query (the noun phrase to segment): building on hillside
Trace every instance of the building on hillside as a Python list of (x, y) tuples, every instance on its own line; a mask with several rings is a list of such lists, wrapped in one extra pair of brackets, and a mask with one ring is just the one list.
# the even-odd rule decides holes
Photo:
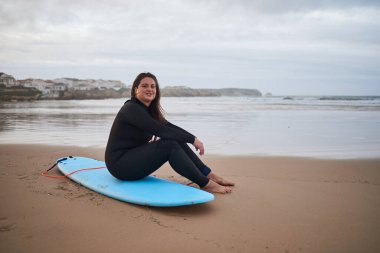
[(95, 87), (88, 85), (90, 84), (81, 83), (73, 87), (73, 90), (76, 91), (87, 91), (95, 89), (93, 88)]
[(120, 81), (111, 80), (93, 79), (85, 79), (65, 78), (61, 78), (52, 80), (56, 83), (64, 83), (67, 87), (68, 90), (78, 91), (101, 90), (113, 89), (114, 90), (119, 90), (126, 87), (126, 85)]
[(71, 78), (60, 78), (52, 80), (56, 83), (60, 83), (65, 84), (68, 90), (72, 89), (76, 83), (76, 82), (80, 80), (79, 79)]
[(60, 92), (64, 91), (67, 89), (67, 85), (63, 83), (55, 83), (55, 82), (51, 80), (33, 79), (26, 79), (24, 80), (20, 80), (18, 81), (19, 85), (26, 87), (36, 88), (38, 90), (42, 92), (42, 94), (41, 98), (57, 98), (60, 96)]
[(126, 85), (120, 81), (110, 80), (96, 80), (96, 84), (98, 89), (103, 90), (111, 89), (116, 90), (116, 91), (126, 87)]
[(25, 87), (28, 87), (35, 88), (41, 91), (43, 95), (45, 92), (46, 94), (45, 87), (47, 85), (46, 81), (45, 81), (41, 79), (34, 79), (28, 78), (30, 79), (20, 80), (19, 79), (19, 84)]
[(68, 90), (67, 89), (67, 85), (66, 85), (63, 83), (54, 83), (53, 86), (52, 90), (53, 89), (55, 91), (59, 91), (57, 92), (62, 91)]
[(5, 74), (6, 73), (0, 72), (0, 85), (4, 85), (6, 87), (11, 87), (16, 86), (18, 85), (16, 80), (13, 76)]

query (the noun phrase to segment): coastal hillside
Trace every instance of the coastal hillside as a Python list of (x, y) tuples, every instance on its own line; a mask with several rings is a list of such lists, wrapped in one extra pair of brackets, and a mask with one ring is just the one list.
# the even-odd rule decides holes
[(247, 89), (233, 88), (211, 89), (195, 89), (184, 86), (169, 86), (162, 89), (162, 96), (171, 97), (191, 97), (202, 96), (204, 97), (209, 96), (213, 97), (224, 96), (245, 96), (258, 97), (262, 96), (261, 92), (256, 89)]
[[(161, 89), (161, 97), (210, 97), (233, 96), (258, 97), (262, 96), (261, 92), (255, 89), (242, 89), (236, 88), (214, 89), (195, 89), (183, 86), (177, 87), (169, 86)], [(59, 99), (92, 99), (115, 98), (130, 97), (131, 91), (131, 86), (119, 90), (109, 89), (98, 90), (100, 89), (83, 91), (77, 90), (65, 91)]]
[[(16, 80), (13, 76), (0, 72), (0, 94), (1, 100), (21, 100), (58, 99), (62, 100), (77, 99), (95, 99), (116, 98), (129, 97), (131, 93), (131, 85), (128, 86), (120, 81), (116, 80), (88, 79), (62, 78), (50, 80), (36, 79), (30, 78), (23, 80)], [(166, 86), (161, 89), (161, 95), (164, 97), (209, 97), (232, 96), (241, 96), (258, 97), (262, 96), (261, 92), (256, 89), (224, 88), (218, 89), (196, 89), (185, 86)]]

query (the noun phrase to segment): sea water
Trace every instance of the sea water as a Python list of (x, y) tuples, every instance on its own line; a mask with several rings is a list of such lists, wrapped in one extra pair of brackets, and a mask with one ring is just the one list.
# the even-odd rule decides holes
[[(206, 154), (273, 156), (291, 156), (333, 158), (380, 158), (380, 97), (341, 97), (337, 96), (325, 97), (320, 96), (306, 97), (280, 97), (192, 97), (184, 98), (162, 97), (162, 105), (165, 110), (167, 119), (174, 124), (180, 126), (198, 137), (204, 143)], [(17, 143), (32, 144), (69, 145), (104, 148), (115, 116), (126, 99), (107, 99), (103, 100), (45, 100), (29, 102), (0, 102), (0, 143), (5, 144)]]

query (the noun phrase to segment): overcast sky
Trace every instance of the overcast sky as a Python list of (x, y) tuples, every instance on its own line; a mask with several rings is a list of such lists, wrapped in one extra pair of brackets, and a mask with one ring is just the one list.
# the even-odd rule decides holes
[(30, 77), (48, 79), (67, 77), (120, 80), (129, 85), (138, 73), (149, 71), (156, 75), (161, 86), (184, 85), (196, 88), (220, 88), (225, 87), (258, 88), (262, 93), (270, 92), (276, 95), (380, 95), (380, 1), (361, 1), (339, 0), (332, 1), (276, 0), (257, 1), (243, 0), (212, 0), (208, 1), (194, 0), (131, 1), (123, 0), (61, 0), (0, 0), (0, 71), (13, 75), (17, 80)]

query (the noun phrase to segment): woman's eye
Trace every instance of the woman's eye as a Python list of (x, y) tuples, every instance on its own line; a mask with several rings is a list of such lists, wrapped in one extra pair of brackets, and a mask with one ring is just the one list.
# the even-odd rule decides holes
[(151, 85), (147, 84), (140, 84), (140, 87), (146, 89), (150, 87), (152, 89), (156, 89), (156, 85), (155, 84)]

